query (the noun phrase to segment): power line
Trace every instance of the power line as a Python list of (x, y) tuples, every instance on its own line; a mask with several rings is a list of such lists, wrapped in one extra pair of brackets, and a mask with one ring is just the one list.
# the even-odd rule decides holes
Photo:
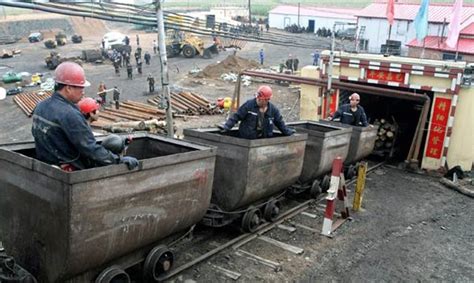
[[(261, 33), (253, 28), (245, 25), (239, 26), (216, 22), (212, 29), (202, 25), (201, 19), (181, 14), (169, 12), (164, 12), (165, 22), (166, 29), (177, 29), (186, 32), (209, 36), (218, 36), (245, 41), (264, 43), (283, 46), (316, 49), (326, 48), (331, 44), (323, 39), (316, 40), (305, 39), (300, 36), (293, 36), (272, 32)], [(77, 2), (73, 4), (69, 3), (41, 3), (33, 1), (29, 3), (25, 2), (1, 2), (0, 5), (36, 10), (73, 16), (77, 16), (95, 18), (110, 21), (137, 24), (152, 27), (156, 27), (154, 8), (153, 4), (138, 5), (115, 3)]]

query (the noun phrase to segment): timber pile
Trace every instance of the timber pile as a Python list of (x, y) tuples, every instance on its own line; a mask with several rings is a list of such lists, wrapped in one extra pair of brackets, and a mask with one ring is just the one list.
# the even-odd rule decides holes
[(51, 97), (52, 93), (51, 91), (34, 91), (30, 92), (24, 92), (20, 94), (17, 94), (13, 99), (14, 101), (20, 108), (28, 117), (31, 117), (35, 108), (38, 103), (46, 99), (47, 98)]
[[(219, 108), (217, 107), (215, 103), (211, 103), (208, 99), (198, 94), (190, 92), (181, 92), (177, 93), (171, 92), (170, 94), (171, 100), (171, 104), (173, 112), (176, 117), (180, 117), (182, 115), (187, 115), (191, 116), (200, 115), (208, 115), (221, 114), (224, 112)], [(157, 107), (160, 105), (160, 97), (156, 97), (148, 100), (148, 104), (149, 103)]]
[(398, 131), (398, 125), (392, 117), (393, 122), (391, 123), (386, 120), (387, 119), (376, 119), (374, 122), (374, 126), (378, 128), (377, 138), (375, 144), (375, 150), (384, 151), (390, 152), (390, 155), (392, 155), (395, 142)]

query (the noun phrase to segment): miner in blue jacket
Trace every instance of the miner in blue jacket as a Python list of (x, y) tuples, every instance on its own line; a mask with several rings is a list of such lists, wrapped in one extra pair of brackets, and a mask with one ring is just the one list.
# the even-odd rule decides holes
[(223, 126), (219, 126), (225, 131), (230, 131), (235, 124), (240, 121), (239, 130), (239, 137), (247, 139), (268, 138), (273, 136), (274, 125), (280, 130), (283, 135), (288, 136), (292, 135), (295, 131), (287, 127), (284, 122), (281, 114), (277, 107), (270, 102), (272, 95), (272, 89), (268, 86), (264, 85), (264, 86), (259, 87), (255, 98), (249, 100), (239, 107), (238, 111), (231, 116)]

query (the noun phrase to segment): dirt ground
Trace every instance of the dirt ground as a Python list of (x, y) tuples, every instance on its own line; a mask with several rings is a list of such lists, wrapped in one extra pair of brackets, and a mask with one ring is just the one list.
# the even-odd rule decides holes
[[(215, 266), (222, 267), (242, 274), (239, 281), (301, 281), (305, 282), (332, 281), (378, 282), (383, 281), (444, 281), (467, 282), (474, 280), (474, 210), (473, 199), (446, 188), (438, 182), (437, 178), (413, 174), (391, 167), (382, 167), (368, 177), (363, 203), (364, 211), (352, 215), (354, 220), (346, 223), (335, 232), (334, 238), (330, 239), (302, 229), (292, 233), (279, 229), (274, 229), (265, 235), (304, 249), (303, 255), (295, 255), (270, 245), (260, 240), (254, 240), (240, 248), (265, 258), (280, 263), (283, 269), (277, 272), (270, 268), (236, 255), (232, 249), (226, 250), (207, 262), (199, 265), (181, 274), (172, 280), (176, 282), (212, 282), (233, 281), (221, 273)], [(209, 60), (200, 58), (188, 59), (181, 57), (168, 59), (172, 88), (189, 90), (203, 95), (213, 102), (219, 97), (232, 96), (234, 84), (215, 77), (193, 78), (188, 71), (197, 68), (203, 69), (210, 64), (218, 63), (234, 53), (228, 50)], [(160, 73), (158, 56), (152, 55), (151, 67), (144, 65), (144, 74), (129, 81), (123, 69), (120, 77), (115, 76), (112, 65), (108, 63), (100, 65), (84, 64), (88, 79), (93, 85), (85, 91), (87, 96), (94, 96), (101, 80), (109, 87), (118, 86), (122, 91), (122, 98), (145, 102), (150, 96), (146, 95), (147, 87), (146, 77), (149, 72), (158, 78)], [(2, 118), (0, 125), (0, 144), (31, 140), (31, 121), (14, 103), (11, 96), (0, 102)], [(8, 70), (46, 73), (44, 77), (51, 77), (52, 73), (45, 68), (44, 58), (49, 52), (42, 43), (33, 44), (21, 42), (1, 47), (22, 49), (22, 55), (13, 58), (0, 60), (0, 75)], [(236, 54), (245, 59), (258, 60), (258, 51), (263, 48), (266, 54), (264, 66), (275, 66), (287, 58), (289, 51), (299, 58), (301, 67), (312, 63), (311, 50), (275, 46), (257, 43), (249, 43)], [(297, 102), (298, 93), (292, 88), (272, 84), (275, 91), (273, 102), (280, 108), (287, 121), (298, 120), (299, 106)], [(107, 24), (110, 30), (117, 29), (129, 34), (133, 48), (135, 49), (135, 34), (140, 33), (140, 41), (145, 51), (152, 52), (152, 41), (156, 35), (129, 30), (128, 26)], [(100, 47), (100, 36), (90, 36), (81, 45), (68, 44), (55, 50), (64, 56), (77, 55), (84, 48)], [(186, 121), (175, 120), (179, 128), (187, 127), (210, 126), (225, 120), (225, 115), (204, 116)], [(300, 216), (291, 220), (320, 230), (322, 221), (321, 208), (314, 207), (310, 212), (317, 215), (316, 219)], [(250, 98), (260, 84), (253, 81), (249, 87), (242, 87), (242, 99)], [(177, 255), (182, 260), (190, 255)], [(286, 225), (295, 224), (289, 221)]]
[[(159, 56), (153, 54), (152, 43), (157, 34), (134, 30), (129, 26), (122, 24), (108, 23), (108, 29), (119, 31), (130, 36), (133, 53), (136, 47), (136, 37), (138, 33), (143, 52), (147, 51), (152, 54), (151, 65), (143, 65), (143, 74), (139, 76), (135, 68), (133, 81), (127, 79), (126, 71), (123, 67), (119, 78), (114, 73), (114, 69), (109, 61), (102, 64), (95, 64), (87, 63), (83, 64), (87, 78), (91, 83), (91, 87), (85, 89), (86, 96), (96, 97), (97, 89), (100, 82), (104, 81), (108, 89), (117, 86), (121, 91), (121, 99), (145, 102), (149, 98), (148, 91), (147, 75), (151, 74), (155, 77), (156, 87), (160, 91), (161, 77)], [(208, 65), (218, 64), (229, 56), (234, 54), (234, 49), (223, 51), (211, 59), (205, 59), (198, 57), (188, 59), (181, 56), (168, 59), (168, 65), (171, 90), (188, 90), (202, 95), (214, 102), (220, 97), (232, 97), (234, 90), (235, 84), (220, 79), (220, 73), (214, 71), (202, 77), (196, 78), (188, 72), (194, 69), (204, 70)], [(53, 77), (54, 72), (47, 69), (44, 60), (51, 50), (44, 47), (43, 42), (32, 44), (22, 40), (15, 44), (1, 46), (6, 49), (22, 49), (22, 55), (11, 58), (0, 60), (0, 75), (10, 70), (17, 72), (44, 73), (44, 78)], [(0, 102), (0, 112), (5, 114), (10, 122), (0, 124), (0, 132), (5, 133), (0, 136), (0, 144), (21, 141), (31, 139), (31, 119), (27, 118), (13, 101), (13, 97), (10, 96)], [(258, 66), (259, 51), (262, 47), (265, 51), (265, 61), (262, 67), (267, 68), (272, 67), (277, 68), (278, 64), (287, 59), (289, 52), (288, 47), (284, 47), (265, 44), (248, 42), (242, 50), (238, 50), (236, 54), (243, 59), (254, 60), (253, 64)], [(289, 121), (297, 120), (297, 116), (299, 112), (298, 92), (292, 88), (271, 84), (274, 91), (274, 96), (272, 100), (280, 109), (284, 118)], [(60, 53), (62, 57), (69, 57), (80, 56), (82, 50), (100, 47), (101, 37), (91, 31), (81, 44), (68, 43), (53, 50)], [(179, 134), (184, 127), (193, 127), (212, 126), (225, 120), (225, 114), (214, 116), (199, 116), (199, 119), (192, 118), (185, 122), (180, 119), (175, 120)], [(299, 58), (301, 67), (312, 63), (311, 50), (305, 49), (291, 48), (292, 56)], [(251, 98), (262, 81), (258, 79), (247, 87), (241, 86), (241, 101)], [(204, 38), (208, 46), (211, 42), (211, 38)], [(8, 89), (15, 86), (10, 84), (3, 87)], [(222, 68), (223, 72), (228, 72), (229, 68)], [(98, 28), (102, 30), (103, 26), (99, 24)], [(77, 20), (72, 21), (77, 25)]]
[[(270, 267), (238, 255), (231, 248), (224, 251), (209, 261), (201, 264), (177, 276), (173, 282), (188, 282), (192, 280), (200, 282), (212, 282), (233, 281), (218, 270), (216, 266), (240, 273), (240, 282), (317, 282), (340, 281), (344, 282), (437, 281), (468, 282), (474, 280), (473, 251), (474, 228), (470, 224), (474, 219), (473, 199), (448, 189), (439, 183), (437, 178), (411, 174), (393, 167), (383, 167), (368, 176), (363, 202), (363, 211), (352, 214), (353, 220), (342, 225), (334, 234), (333, 239), (297, 227), (295, 233), (275, 228), (263, 235), (305, 249), (301, 255), (296, 255), (260, 240), (254, 240), (239, 248), (281, 264), (281, 270), (277, 271)], [(307, 211), (317, 215), (316, 219), (300, 215), (283, 224), (293, 226), (297, 223), (321, 230), (324, 205), (318, 205)], [(348, 195), (352, 204), (352, 193)], [(180, 257), (189, 257), (187, 253)]]

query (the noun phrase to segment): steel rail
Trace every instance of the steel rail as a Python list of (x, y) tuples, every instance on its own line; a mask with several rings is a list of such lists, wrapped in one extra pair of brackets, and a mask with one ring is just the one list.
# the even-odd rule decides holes
[[(174, 269), (169, 272), (158, 277), (158, 281), (163, 281), (168, 279), (195, 265), (232, 246), (236, 249), (241, 246), (274, 228), (279, 224), (286, 220), (295, 216), (308, 208), (310, 204), (324, 201), (326, 194), (322, 194), (318, 199), (313, 199), (307, 200), (288, 210), (283, 213), (273, 222), (268, 222), (261, 225), (252, 233), (246, 233), (236, 237), (202, 255), (197, 258), (186, 263)], [(385, 164), (385, 160), (367, 169), (367, 173), (372, 171)], [(358, 179), (353, 179), (345, 184), (348, 186), (356, 182)]]

